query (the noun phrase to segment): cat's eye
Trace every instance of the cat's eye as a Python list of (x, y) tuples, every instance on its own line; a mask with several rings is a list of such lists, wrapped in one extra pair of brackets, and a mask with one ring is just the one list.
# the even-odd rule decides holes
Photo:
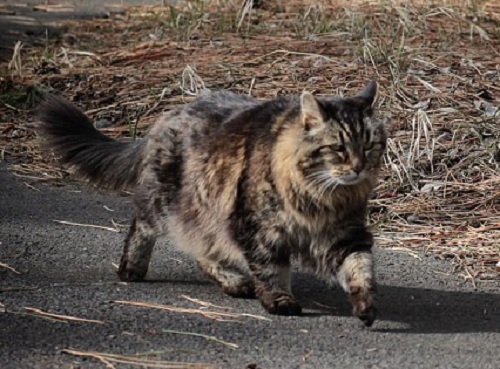
[(369, 151), (373, 149), (374, 147), (374, 143), (372, 142), (366, 142), (363, 147), (364, 151)]
[(378, 150), (376, 151), (383, 149), (384, 145), (380, 143), (369, 143), (371, 144), (366, 143), (364, 146), (364, 150), (367, 151), (374, 150)]

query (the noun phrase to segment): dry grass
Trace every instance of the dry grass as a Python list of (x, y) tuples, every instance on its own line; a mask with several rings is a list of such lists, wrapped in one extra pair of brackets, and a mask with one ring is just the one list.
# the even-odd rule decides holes
[(2, 67), (10, 76), (0, 82), (0, 104), (2, 148), (0, 155), (14, 161), (10, 169), (28, 183), (38, 179), (56, 182), (69, 174), (53, 164), (53, 160), (40, 152), (29, 112), (43, 91), (54, 90), (72, 99), (101, 124), (115, 123), (102, 131), (114, 137), (140, 137), (161, 112), (189, 100), (202, 89), (226, 89), (263, 98), (284, 94), (296, 94), (307, 88), (319, 95), (348, 94), (359, 89), (369, 79), (376, 78), (381, 84), (379, 108), (390, 121), (391, 138), (381, 183), (372, 202), (371, 222), (378, 231), (378, 245), (407, 250), (421, 250), (454, 260), (458, 272), (475, 283), (499, 279), (498, 268), (500, 237), (500, 121), (500, 4), (496, 1), (463, 0), (407, 1), (269, 1), (263, 9), (252, 9), (235, 0), (208, 0), (183, 3), (177, 6), (132, 8), (126, 14), (104, 19), (71, 23), (72, 34), (49, 42), (45, 48), (17, 47), (10, 71)]

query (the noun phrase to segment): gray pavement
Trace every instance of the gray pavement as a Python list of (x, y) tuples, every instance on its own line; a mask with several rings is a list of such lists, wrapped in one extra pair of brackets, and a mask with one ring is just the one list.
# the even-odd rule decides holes
[[(0, 302), (5, 310), (0, 316), (0, 369), (38, 368), (105, 368), (98, 360), (78, 358), (61, 352), (66, 348), (120, 354), (134, 354), (160, 350), (163, 360), (215, 363), (219, 368), (262, 368), (453, 368), (498, 369), (500, 361), (500, 298), (498, 284), (486, 285), (475, 291), (457, 275), (448, 275), (452, 264), (421, 255), (420, 259), (401, 253), (377, 249), (380, 318), (371, 329), (364, 329), (352, 315), (343, 292), (329, 288), (311, 276), (295, 272), (293, 284), (294, 291), (306, 309), (303, 317), (277, 317), (266, 314), (256, 300), (238, 300), (225, 296), (199, 273), (190, 258), (172, 249), (167, 240), (158, 243), (147, 282), (119, 284), (113, 264), (119, 261), (125, 229), (120, 233), (98, 229), (58, 224), (54, 219), (112, 227), (112, 220), (120, 224), (127, 224), (132, 214), (131, 198), (70, 184), (56, 187), (25, 178), (14, 178), (3, 163), (0, 170), (0, 261), (16, 269), (21, 275), (0, 267)], [(182, 299), (181, 294), (231, 308), (231, 312), (259, 314), (272, 320), (266, 321), (246, 318), (239, 322), (218, 322), (196, 315), (123, 305), (112, 302), (118, 300), (140, 301), (195, 308), (199, 305)], [(55, 322), (26, 314), (25, 306), (49, 312), (105, 321), (105, 324)], [(165, 330), (209, 335), (239, 345), (237, 350), (203, 338), (170, 333)], [(132, 367), (117, 364), (117, 368)]]

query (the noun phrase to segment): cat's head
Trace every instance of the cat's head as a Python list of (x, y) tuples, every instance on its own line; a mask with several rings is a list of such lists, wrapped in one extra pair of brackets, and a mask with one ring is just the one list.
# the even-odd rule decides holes
[(296, 153), (296, 162), (305, 179), (311, 185), (319, 190), (326, 190), (340, 185), (347, 186), (355, 185), (367, 179), (375, 178), (381, 163), (386, 144), (386, 134), (383, 123), (374, 117), (374, 104), (377, 92), (377, 83), (373, 81), (367, 85), (363, 91), (353, 97), (317, 99), (310, 93), (305, 92), (301, 95), (300, 104), (300, 113), (301, 135)]

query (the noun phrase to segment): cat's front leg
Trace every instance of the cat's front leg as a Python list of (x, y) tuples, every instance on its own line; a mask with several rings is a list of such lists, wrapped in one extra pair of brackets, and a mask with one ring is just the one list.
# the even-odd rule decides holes
[(337, 271), (337, 278), (340, 284), (348, 294), (353, 308), (353, 314), (360, 318), (364, 323), (368, 327), (372, 325), (376, 317), (375, 297), (376, 287), (373, 266), (373, 256), (371, 250), (364, 250), (360, 251), (355, 251), (347, 255), (343, 260)]

